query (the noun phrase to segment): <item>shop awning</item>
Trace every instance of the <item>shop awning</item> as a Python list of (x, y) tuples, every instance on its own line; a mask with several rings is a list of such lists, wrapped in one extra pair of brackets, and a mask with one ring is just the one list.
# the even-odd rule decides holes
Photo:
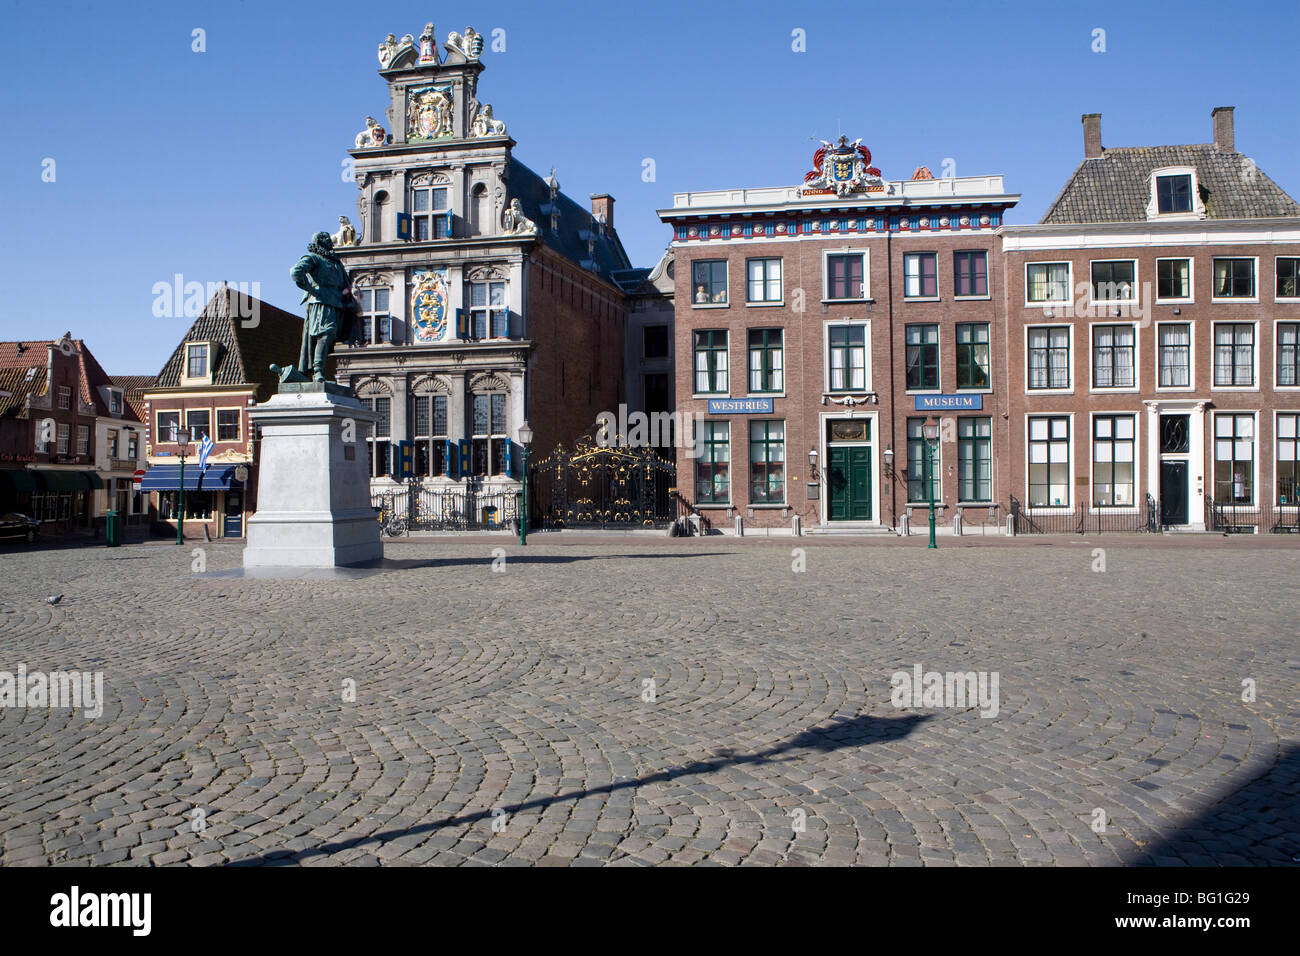
[[(237, 465), (210, 466), (206, 473), (201, 473), (197, 464), (187, 464), (184, 470), (184, 487), (187, 491), (242, 489), (242, 484), (234, 478)], [(148, 469), (141, 483), (141, 491), (150, 492), (179, 490), (181, 465), (154, 465)]]
[(38, 487), (33, 474), (30, 470), (23, 468), (0, 469), (0, 489), (6, 489), (16, 493), (35, 492)]
[(92, 487), (88, 472), (66, 470), (35, 469), (32, 473), (35, 477), (39, 489), (49, 492), (78, 492), (85, 491)]

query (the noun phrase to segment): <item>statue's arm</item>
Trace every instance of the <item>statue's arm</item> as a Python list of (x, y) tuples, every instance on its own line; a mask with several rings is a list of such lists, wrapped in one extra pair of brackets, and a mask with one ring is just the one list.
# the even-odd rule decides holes
[(291, 269), (290, 276), (297, 286), (308, 292), (313, 292), (316, 287), (315, 276), (315, 263), (313, 257), (304, 254)]

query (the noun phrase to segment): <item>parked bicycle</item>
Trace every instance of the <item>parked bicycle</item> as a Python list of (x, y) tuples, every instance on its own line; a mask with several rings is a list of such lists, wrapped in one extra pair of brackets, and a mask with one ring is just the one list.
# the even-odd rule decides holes
[(407, 533), (408, 526), (406, 520), (396, 514), (389, 501), (383, 506), (375, 507), (382, 534), (392, 537), (402, 536)]

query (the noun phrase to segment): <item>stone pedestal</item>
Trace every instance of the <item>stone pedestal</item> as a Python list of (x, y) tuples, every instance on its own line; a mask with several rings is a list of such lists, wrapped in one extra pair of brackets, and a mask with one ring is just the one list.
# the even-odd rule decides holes
[(279, 393), (250, 411), (250, 419), (261, 427), (256, 511), (248, 520), (244, 567), (328, 568), (377, 561), (384, 557), (379, 526), (370, 499), (366, 446), (367, 427), (377, 416), (346, 390), (331, 383), (283, 384)]

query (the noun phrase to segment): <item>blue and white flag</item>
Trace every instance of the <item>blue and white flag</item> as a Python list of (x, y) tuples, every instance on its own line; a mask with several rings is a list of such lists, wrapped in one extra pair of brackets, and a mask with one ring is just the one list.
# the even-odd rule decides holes
[(215, 444), (208, 435), (204, 433), (199, 449), (199, 462), (201, 475), (207, 472), (207, 460)]

